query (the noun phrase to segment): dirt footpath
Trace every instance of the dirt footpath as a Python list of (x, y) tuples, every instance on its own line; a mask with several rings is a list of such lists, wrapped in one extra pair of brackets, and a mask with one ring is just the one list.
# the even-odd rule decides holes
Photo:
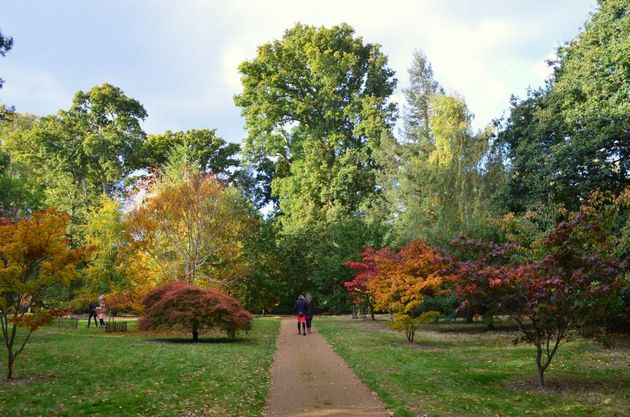
[(271, 373), (271, 383), (265, 415), (269, 417), (353, 416), (370, 417), (382, 417), (394, 415), (385, 409), (375, 394), (371, 393), (346, 364), (328, 345), (326, 340), (313, 327), (313, 332), (306, 336), (298, 335), (296, 319), (293, 317), (282, 320), (280, 333), (277, 340), (277, 350)]

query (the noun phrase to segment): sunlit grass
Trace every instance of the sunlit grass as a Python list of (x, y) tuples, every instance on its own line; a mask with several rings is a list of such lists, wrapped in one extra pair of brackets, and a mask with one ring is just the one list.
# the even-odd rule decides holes
[(630, 351), (626, 349), (604, 350), (592, 341), (576, 340), (563, 345), (547, 373), (548, 391), (540, 392), (535, 386), (536, 373), (533, 347), (526, 345), (513, 345), (514, 334), (506, 332), (470, 332), (466, 324), (443, 325), (418, 332), (414, 343), (409, 346), (403, 334), (389, 332), (384, 321), (376, 322), (343, 318), (317, 318), (317, 329), (328, 338), (330, 343), (372, 390), (376, 391), (387, 405), (396, 411), (397, 416), (552, 416), (598, 416), (605, 417), (630, 415)]
[[(268, 384), (269, 370), (275, 348), (275, 341), (280, 321), (272, 319), (255, 319), (252, 331), (231, 341), (220, 335), (202, 340), (197, 344), (189, 343), (190, 336), (168, 337), (164, 336), (106, 335), (103, 329), (85, 328), (85, 322), (81, 322), (78, 329), (41, 328), (35, 332), (23, 356), (18, 359), (15, 370), (18, 380), (10, 383), (0, 382), (0, 415), (9, 416), (259, 416), (264, 405)], [(0, 356), (0, 372), (5, 373), (6, 356)], [(136, 326), (130, 322), (130, 331)]]

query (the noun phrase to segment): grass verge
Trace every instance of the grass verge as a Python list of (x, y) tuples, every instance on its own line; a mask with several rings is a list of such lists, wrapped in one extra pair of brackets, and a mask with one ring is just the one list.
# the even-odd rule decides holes
[(606, 417), (630, 415), (630, 351), (626, 349), (604, 350), (593, 341), (575, 340), (561, 346), (546, 374), (548, 389), (541, 393), (535, 386), (536, 372), (533, 347), (528, 345), (513, 345), (514, 334), (507, 332), (470, 332), (471, 327), (465, 324), (440, 325), (435, 328), (427, 326), (416, 334), (416, 341), (409, 346), (403, 334), (388, 331), (385, 321), (357, 320), (339, 317), (317, 318), (317, 329), (326, 337), (333, 348), (345, 359), (358, 375), (399, 417), (416, 416), (539, 416)]
[[(189, 343), (190, 337), (143, 336), (135, 334), (119, 335), (106, 335), (103, 329), (85, 328), (85, 321), (80, 322), (79, 329), (41, 328), (34, 333), (22, 356), (17, 359), (15, 370), (18, 380), (8, 383), (0, 375), (0, 415), (13, 417), (36, 416), (259, 416), (265, 403), (270, 368), (275, 348), (275, 340), (279, 327), (279, 320), (256, 318), (252, 331), (231, 341), (223, 337), (203, 338), (196, 344)], [(0, 372), (6, 372), (6, 351), (0, 349)]]

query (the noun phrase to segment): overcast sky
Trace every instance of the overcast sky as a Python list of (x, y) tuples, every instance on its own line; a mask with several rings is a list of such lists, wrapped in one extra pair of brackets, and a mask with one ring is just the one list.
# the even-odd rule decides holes
[(0, 77), (6, 81), (0, 92), (0, 102), (15, 106), (18, 111), (44, 115), (68, 108), (75, 92), (106, 82), (116, 85), (145, 106), (149, 115), (143, 126), (149, 133), (196, 128), (216, 128), (220, 137), (239, 143), (245, 135), (240, 111), (232, 102), (233, 95), (241, 91), (237, 64), (255, 56), (257, 45), (282, 37), (283, 31), (297, 22), (329, 26), (346, 21), (368, 42), (381, 44), (399, 81), (395, 101), (400, 101), (400, 91), (408, 82), (407, 69), (415, 49), (423, 49), (433, 65), (435, 77), (448, 89), (463, 95), (475, 116), (474, 127), (480, 128), (507, 111), (510, 94), (523, 96), (528, 86), (539, 87), (549, 73), (545, 62), (558, 46), (574, 37), (597, 6), (595, 0), (460, 0), (407, 1), (249, 0), (97, 1), (81, 0), (31, 1), (7, 1), (1, 8), (0, 31), (14, 37), (14, 48), (0, 62)]

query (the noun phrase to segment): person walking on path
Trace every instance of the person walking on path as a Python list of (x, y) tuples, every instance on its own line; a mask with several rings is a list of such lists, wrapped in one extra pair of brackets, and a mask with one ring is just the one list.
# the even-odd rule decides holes
[(92, 318), (94, 319), (94, 323), (97, 328), (98, 326), (96, 309), (98, 309), (94, 303), (90, 303), (88, 313), (89, 313), (87, 326), (89, 329)]
[(264, 417), (386, 417), (393, 416), (393, 412), (384, 408), (377, 395), (361, 382), (340, 356), (332, 350), (327, 340), (314, 327), (311, 335), (307, 338), (295, 338), (295, 318), (287, 317), (282, 320), (276, 343), (277, 350), (271, 370), (271, 377)]
[(297, 316), (298, 328), (298, 334), (302, 334), (306, 337), (306, 320), (307, 304), (305, 299), (303, 295), (299, 295), (295, 303), (295, 307), (294, 309)]
[(311, 329), (312, 321), (314, 313), (314, 303), (312, 295), (309, 293), (307, 293), (305, 299), (307, 303), (306, 314), (305, 313), (306, 319), (306, 327), (309, 334), (311, 333)]

